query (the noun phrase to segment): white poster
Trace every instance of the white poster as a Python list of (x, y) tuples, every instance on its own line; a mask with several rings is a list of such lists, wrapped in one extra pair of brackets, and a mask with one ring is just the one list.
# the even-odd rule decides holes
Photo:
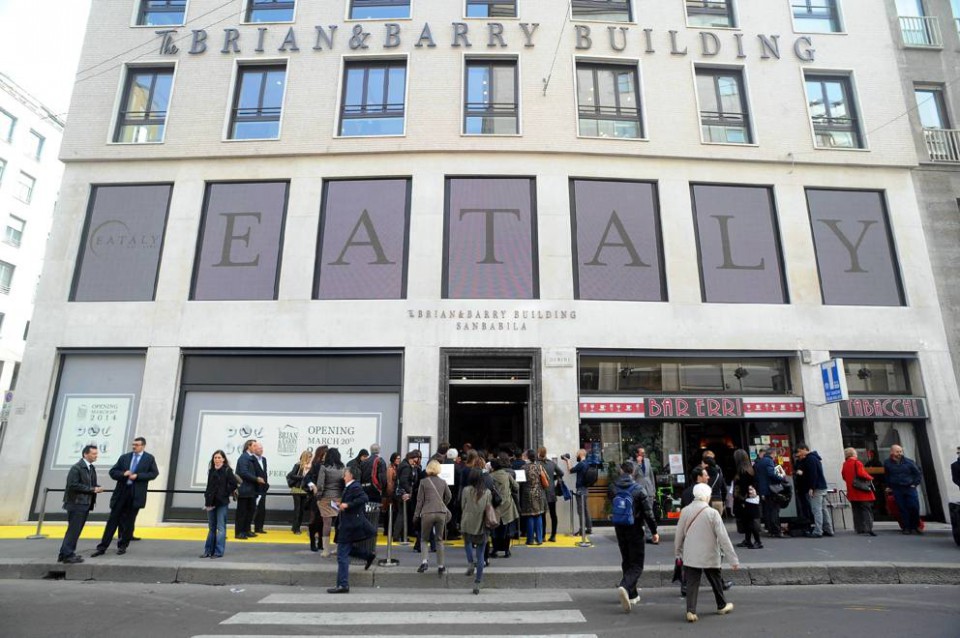
[(457, 466), (453, 464), (441, 464), (440, 468), (440, 472), (439, 476), (444, 480), (447, 485), (452, 486), (455, 484), (455, 470)]
[(515, 470), (515, 478), (517, 483), (522, 483), (526, 482), (526, 474), (525, 469), (522, 468)]
[(223, 449), (233, 467), (247, 439), (257, 439), (262, 443), (268, 466), (268, 481), (272, 491), (287, 491), (286, 475), (299, 460), (301, 452), (323, 445), (339, 449), (344, 464), (353, 459), (359, 451), (380, 440), (382, 413), (329, 413), (200, 411), (196, 450), (191, 489), (205, 488), (210, 460), (214, 451)]
[(668, 459), (669, 459), (670, 473), (676, 475), (684, 475), (683, 463), (681, 454), (669, 454)]
[(63, 406), (56, 429), (57, 433), (52, 469), (67, 469), (78, 461), (81, 457), (83, 447), (90, 444), (97, 445), (100, 454), (95, 465), (108, 468), (115, 464), (118, 458), (127, 451), (128, 430), (130, 425), (131, 411), (134, 395), (63, 395)]

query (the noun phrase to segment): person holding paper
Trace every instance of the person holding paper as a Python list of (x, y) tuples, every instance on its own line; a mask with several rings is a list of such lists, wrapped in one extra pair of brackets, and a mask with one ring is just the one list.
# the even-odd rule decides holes
[[(344, 469), (341, 464), (342, 479), (345, 483), (340, 500), (326, 500), (321, 504), (336, 508), (339, 512), (339, 520), (335, 540), (337, 548), (337, 577), (336, 586), (326, 590), (331, 594), (342, 594), (349, 593), (349, 563), (352, 555), (365, 560), (364, 569), (368, 571), (376, 557), (376, 553), (353, 549), (355, 545), (376, 535), (376, 528), (366, 515), (367, 495), (355, 479), (350, 468)], [(339, 460), (339, 453), (334, 447), (329, 452), (337, 451), (336, 456)]]

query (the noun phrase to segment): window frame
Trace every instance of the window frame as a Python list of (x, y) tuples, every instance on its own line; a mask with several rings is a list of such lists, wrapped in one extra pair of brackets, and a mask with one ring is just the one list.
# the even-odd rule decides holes
[[(131, 21), (131, 27), (138, 28), (150, 28), (184, 26), (186, 23), (186, 18), (189, 8), (190, 0), (184, 0), (184, 3), (180, 23), (148, 24), (143, 21), (146, 15), (152, 13), (177, 13), (176, 11), (161, 9), (162, 10), (147, 11), (145, 6), (148, 0), (138, 0), (135, 4), (133, 14)], [(164, 0), (168, 7), (170, 2), (175, 2), (178, 0)]]
[(10, 143), (12, 143), (18, 120), (18, 118), (4, 109), (0, 108), (0, 114), (2, 114), (9, 118), (10, 122), (9, 128), (5, 135), (0, 135), (0, 141)]
[[(0, 294), (9, 295), (12, 289), (12, 282), (16, 269), (16, 265), (2, 260), (0, 260)], [(6, 283), (3, 283), (4, 275), (9, 272)]]
[[(282, 138), (283, 116), (290, 79), (290, 66), (287, 58), (266, 59), (246, 58), (235, 60), (230, 89), (222, 141), (227, 142), (255, 142), (278, 141)], [(275, 137), (237, 138), (233, 136), (234, 127), (236, 123), (236, 117), (235, 112), (238, 107), (242, 85), (242, 74), (249, 69), (259, 69), (268, 72), (282, 68), (284, 72), (284, 85), (279, 107), (280, 111), (277, 117), (277, 132)], [(263, 110), (262, 103), (256, 110)], [(263, 88), (261, 94), (261, 101), (263, 96)]]
[[(915, 100), (918, 92), (931, 93), (940, 116), (942, 126), (935, 128), (925, 127), (920, 120), (920, 126), (921, 130), (949, 130), (953, 128), (953, 123), (946, 99), (946, 94), (943, 85), (930, 84), (924, 83), (915, 83), (913, 89)], [(916, 101), (917, 105), (917, 113), (919, 118), (920, 103)]]
[[(244, 0), (241, 18), (241, 23), (245, 25), (270, 24), (281, 24), (294, 23), (296, 20), (298, 5), (297, 0)], [(289, 8), (291, 12), (291, 18), (283, 20), (253, 20), (252, 18), (258, 9), (270, 11), (274, 11)], [(265, 6), (257, 7), (257, 2), (269, 5), (283, 5), (281, 6)]]
[[(334, 137), (343, 139), (362, 138), (406, 137), (407, 106), (409, 99), (409, 77), (410, 67), (408, 54), (395, 56), (373, 57), (343, 57), (341, 67), (337, 113)], [(378, 116), (350, 117), (345, 116), (348, 72), (352, 67), (363, 66), (368, 72), (370, 68), (376, 67), (388, 69), (402, 65), (404, 72), (404, 85), (402, 121), (402, 133), (354, 135), (344, 135), (343, 130), (344, 123), (352, 119), (360, 119), (374, 118)], [(384, 96), (386, 100), (389, 83), (389, 72), (384, 74)], [(368, 88), (368, 84), (365, 80), (363, 90), (365, 96)], [(381, 117), (398, 117), (385, 115)]]
[(7, 162), (4, 158), (0, 158), (0, 187), (2, 187), (4, 177), (7, 164)]
[(36, 139), (36, 149), (30, 148), (26, 154), (29, 157), (37, 161), (40, 161), (42, 156), (46, 138), (35, 130), (31, 128), (29, 132), (29, 138), (32, 142)]
[[(354, 21), (385, 21), (412, 20), (413, 16), (413, 0), (346, 0), (345, 5), (346, 14), (345, 20), (349, 22)], [(407, 8), (407, 15), (402, 17), (397, 16), (393, 17), (353, 17), (354, 5), (358, 1), (362, 3), (367, 2), (378, 2), (385, 3), (384, 6), (390, 6), (394, 5), (401, 6), (405, 4)], [(377, 6), (375, 3), (370, 6)]]
[(581, 22), (597, 22), (611, 24), (636, 24), (637, 22), (634, 0), (623, 0), (627, 10), (627, 15), (625, 20), (608, 19), (604, 18), (584, 16), (578, 16), (575, 12), (577, 2), (609, 2), (612, 0), (570, 0), (569, 17), (570, 21)]
[[(800, 69), (803, 86), (803, 93), (806, 103), (808, 118), (814, 150), (841, 151), (870, 151), (867, 135), (863, 125), (863, 117), (860, 107), (857, 89), (852, 70), (808, 69)], [(821, 82), (826, 79), (835, 79), (845, 83), (848, 93), (847, 97), (851, 103), (847, 110), (853, 114), (852, 119), (855, 124), (855, 133), (859, 142), (859, 146), (852, 147), (822, 146), (818, 144), (817, 138), (818, 134), (810, 105), (810, 100), (807, 85), (811, 77), (818, 78)]]
[[(13, 195), (18, 200), (28, 205), (32, 203), (37, 179), (24, 171), (20, 171), (20, 178), (22, 179), (17, 182), (17, 186), (19, 187), (18, 192)], [(24, 183), (22, 180), (23, 176), (32, 181), (31, 182), (27, 192), (26, 198), (21, 197), (21, 193)]]
[[(814, 31), (798, 28), (796, 11), (798, 7), (797, 4), (802, 3), (809, 5), (810, 0), (790, 0), (791, 18), (794, 33), (805, 34), (830, 35), (835, 34), (846, 34), (846, 30), (844, 17), (842, 9), (842, 0), (827, 0), (833, 3), (832, 11), (833, 15), (832, 19), (836, 21), (837, 30), (823, 31)], [(821, 18), (806, 18), (809, 19), (823, 19)]]
[[(629, 141), (649, 141), (646, 123), (646, 115), (643, 102), (644, 93), (642, 83), (643, 77), (639, 59), (620, 59), (575, 57), (573, 68), (574, 76), (573, 80), (574, 90), (574, 108), (576, 119), (577, 138), (586, 139), (595, 139)], [(639, 129), (638, 137), (609, 137), (589, 135), (585, 135), (580, 132), (581, 110), (579, 91), (580, 87), (579, 72), (581, 66), (593, 68), (594, 85), (596, 89), (596, 71), (601, 68), (619, 67), (633, 71), (635, 84), (635, 98), (637, 102), (637, 115), (636, 119)], [(598, 117), (593, 119), (602, 120), (603, 118)], [(616, 97), (619, 101), (619, 92)], [(601, 108), (598, 104), (597, 108)]]
[[(462, 79), (461, 102), (461, 137), (522, 137), (522, 109), (520, 91), (522, 85), (521, 78), (520, 57), (515, 54), (491, 54), (473, 55), (463, 54), (463, 59), (461, 75)], [(516, 128), (516, 133), (467, 133), (467, 117), (496, 117), (495, 113), (490, 113), (488, 108), (483, 115), (468, 115), (469, 71), (471, 65), (477, 63), (487, 63), (492, 67), (513, 65), (514, 71), (514, 88)]]
[[(730, 146), (739, 147), (759, 146), (752, 116), (752, 107), (749, 97), (749, 85), (745, 66), (736, 66), (701, 64), (694, 62), (692, 66), (699, 128), (701, 144)], [(704, 112), (698, 82), (701, 71), (713, 77), (713, 86), (718, 106), (722, 107), (722, 101), (718, 93), (717, 77), (724, 74), (736, 74), (743, 121), (743, 127), (748, 138), (746, 142), (712, 141), (708, 140), (704, 134)], [(717, 114), (721, 118), (726, 114), (721, 111)], [(722, 122), (716, 125), (722, 126)]]
[[(688, 28), (703, 29), (729, 29), (736, 30), (741, 28), (739, 24), (739, 15), (736, 5), (735, 0), (684, 0), (684, 13), (686, 20), (686, 25)], [(691, 17), (689, 2), (700, 2), (705, 5), (702, 9), (708, 9), (707, 4), (723, 4), (730, 24), (725, 26), (715, 25), (700, 25), (691, 23)], [(709, 11), (702, 13), (695, 13), (692, 15), (710, 15)]]
[[(4, 232), (3, 243), (18, 248), (22, 245), (22, 238), (25, 231), (26, 220), (10, 213)], [(11, 225), (11, 221), (15, 222), (19, 222), (20, 228), (16, 229)], [(17, 238), (12, 240), (10, 231), (13, 231), (18, 234)]]
[[(464, 0), (463, 11), (463, 19), (490, 20), (510, 20), (519, 19), (519, 6), (520, 0)], [(509, 16), (498, 16), (494, 15), (484, 16), (469, 16), (469, 10), (471, 6), (481, 6), (486, 5), (488, 8), (498, 4), (505, 4), (512, 3), (514, 10), (513, 15)]]
[[(165, 143), (167, 130), (169, 122), (170, 108), (173, 101), (176, 80), (177, 62), (169, 65), (127, 65), (122, 77), (119, 89), (117, 106), (114, 110), (114, 119), (108, 144), (127, 145), (161, 144)], [(156, 79), (157, 72), (163, 70), (169, 70), (171, 77), (169, 95), (163, 120), (163, 134), (160, 140), (141, 142), (132, 141), (126, 142), (119, 139), (124, 126), (148, 126), (157, 124), (144, 122), (139, 124), (135, 121), (127, 123), (122, 114), (129, 112), (125, 110), (129, 100), (131, 89), (131, 81), (135, 74), (149, 71), (153, 71)], [(149, 103), (152, 104), (152, 97), (156, 82), (155, 79), (151, 89)]]

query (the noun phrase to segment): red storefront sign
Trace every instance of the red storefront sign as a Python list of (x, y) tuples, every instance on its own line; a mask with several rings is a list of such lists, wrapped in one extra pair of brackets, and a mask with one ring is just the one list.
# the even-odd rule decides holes
[(840, 418), (906, 419), (923, 419), (928, 417), (925, 400), (921, 398), (891, 397), (862, 397), (840, 402)]

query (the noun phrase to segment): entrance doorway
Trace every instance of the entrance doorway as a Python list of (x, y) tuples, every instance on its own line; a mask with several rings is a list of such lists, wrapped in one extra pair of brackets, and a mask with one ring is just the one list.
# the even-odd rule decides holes
[(739, 421), (719, 421), (715, 422), (684, 424), (684, 450), (687, 467), (685, 469), (688, 476), (694, 466), (700, 464), (703, 452), (708, 449), (714, 452), (717, 463), (728, 481), (735, 475), (736, 471), (733, 454), (736, 449), (746, 449), (744, 442), (743, 424)]
[(451, 384), (449, 395), (449, 443), (459, 450), (468, 442), (475, 448), (494, 452), (506, 448), (513, 450), (525, 444), (525, 433), (529, 404), (529, 385), (463, 385)]

